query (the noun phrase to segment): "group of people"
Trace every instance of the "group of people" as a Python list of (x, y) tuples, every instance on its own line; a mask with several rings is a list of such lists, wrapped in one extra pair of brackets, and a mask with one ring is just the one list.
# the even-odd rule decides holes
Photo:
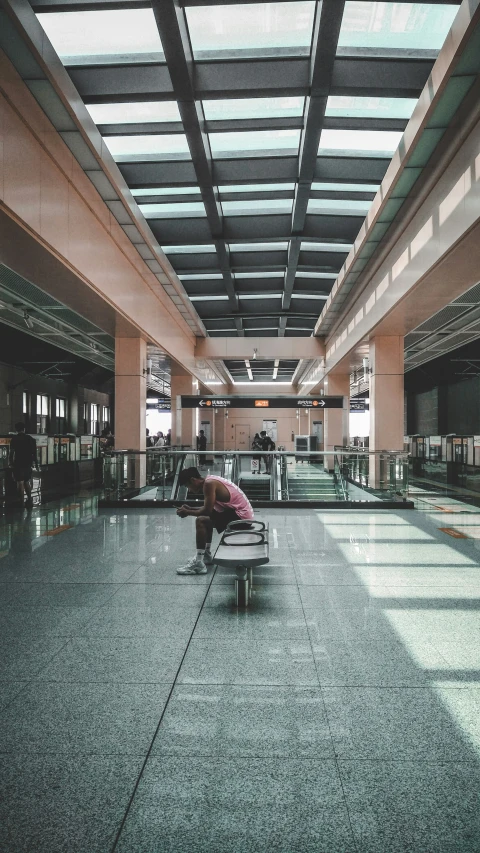
[(157, 432), (156, 436), (150, 436), (150, 432), (149, 429), (146, 429), (146, 447), (149, 448), (158, 447), (156, 448), (165, 447), (171, 447), (171, 429), (165, 434), (161, 431)]
[[(265, 430), (260, 431), (262, 432), (255, 434), (252, 444), (252, 450), (257, 451), (262, 451), (265, 453), (273, 451), (276, 449), (275, 443)], [(269, 473), (271, 469), (271, 457), (268, 456), (254, 455), (253, 459), (258, 461), (258, 473), (261, 474), (261, 461), (263, 457), (265, 465), (265, 472)], [(253, 473), (257, 473), (254, 470)]]

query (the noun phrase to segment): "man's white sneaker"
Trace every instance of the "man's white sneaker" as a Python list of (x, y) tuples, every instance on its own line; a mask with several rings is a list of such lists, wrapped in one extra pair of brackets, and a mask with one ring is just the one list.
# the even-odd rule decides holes
[(205, 564), (202, 560), (198, 560), (196, 556), (195, 556), (184, 566), (181, 567), (176, 570), (178, 575), (198, 575), (207, 573), (207, 568)]
[(214, 560), (212, 555), (211, 552), (206, 550), (204, 554), (204, 562), (206, 566), (211, 566), (214, 564)]

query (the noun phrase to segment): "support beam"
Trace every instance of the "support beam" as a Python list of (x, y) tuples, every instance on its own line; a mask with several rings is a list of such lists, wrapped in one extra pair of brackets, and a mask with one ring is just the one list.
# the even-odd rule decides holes
[(195, 359), (251, 359), (255, 348), (257, 351), (257, 359), (265, 358), (272, 359), (324, 359), (325, 349), (323, 339), (312, 337), (290, 337), (280, 340), (274, 337), (251, 337), (240, 339), (233, 337), (210, 337), (208, 338), (197, 338), (195, 353)]
[[(207, 218), (232, 312), (236, 313), (238, 309), (238, 300), (230, 267), (228, 253), (223, 233), (223, 218), (219, 198), (218, 187), (214, 185), (212, 156), (206, 126), (202, 103), (196, 97), (192, 71), (193, 65), (193, 57), (189, 37), (185, 11), (178, 0), (154, 0), (153, 9), (163, 47), (167, 65), (188, 143), (197, 180), (205, 207)], [(238, 333), (242, 334), (242, 321), (238, 316), (235, 320)]]

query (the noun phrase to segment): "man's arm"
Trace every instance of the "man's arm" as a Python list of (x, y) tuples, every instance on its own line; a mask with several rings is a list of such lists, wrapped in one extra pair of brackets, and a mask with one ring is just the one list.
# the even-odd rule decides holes
[(37, 445), (35, 439), (32, 438), (34, 437), (29, 437), (31, 438), (32, 446), (33, 468), (38, 469), (38, 468)]
[(10, 443), (9, 454), (9, 466), (13, 468), (15, 453), (14, 442), (13, 438)]
[(193, 508), (183, 505), (177, 512), (181, 517), (192, 516), (199, 516), (210, 515), (214, 507), (216, 496), (216, 482), (208, 479), (204, 484), (203, 490), (204, 496), (204, 505), (198, 509)]

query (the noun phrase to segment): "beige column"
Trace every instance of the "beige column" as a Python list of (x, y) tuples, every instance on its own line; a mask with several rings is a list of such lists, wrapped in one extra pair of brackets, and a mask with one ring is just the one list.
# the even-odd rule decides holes
[[(330, 409), (326, 408), (324, 411), (324, 451), (334, 451), (335, 446), (344, 446), (348, 444), (349, 438), (349, 410), (350, 388), (350, 378), (349, 374), (333, 374), (327, 376), (324, 382), (324, 396), (344, 396), (344, 405), (342, 409)], [(325, 470), (333, 470), (334, 466), (334, 456), (324, 456), (324, 466)]]
[[(378, 336), (370, 340), (369, 358), (370, 362), (370, 435), (369, 446), (371, 450), (402, 450), (404, 431), (404, 341), (402, 336)], [(379, 487), (380, 469), (378, 464), (373, 465), (373, 458), (370, 456), (370, 485), (374, 488)]]
[[(146, 447), (146, 341), (140, 338), (125, 338), (117, 337), (115, 352), (115, 448), (123, 450), (145, 451)], [(143, 487), (146, 482), (146, 460), (144, 455), (135, 459), (129, 473), (129, 481), (134, 479), (136, 487)]]
[(172, 361), (171, 370), (171, 394), (172, 416), (172, 446), (176, 446), (180, 447), (184, 445), (196, 447), (196, 421), (197, 409), (186, 409), (182, 410), (181, 403), (181, 395), (190, 396), (197, 393), (198, 385), (191, 374), (186, 371), (178, 364)]

